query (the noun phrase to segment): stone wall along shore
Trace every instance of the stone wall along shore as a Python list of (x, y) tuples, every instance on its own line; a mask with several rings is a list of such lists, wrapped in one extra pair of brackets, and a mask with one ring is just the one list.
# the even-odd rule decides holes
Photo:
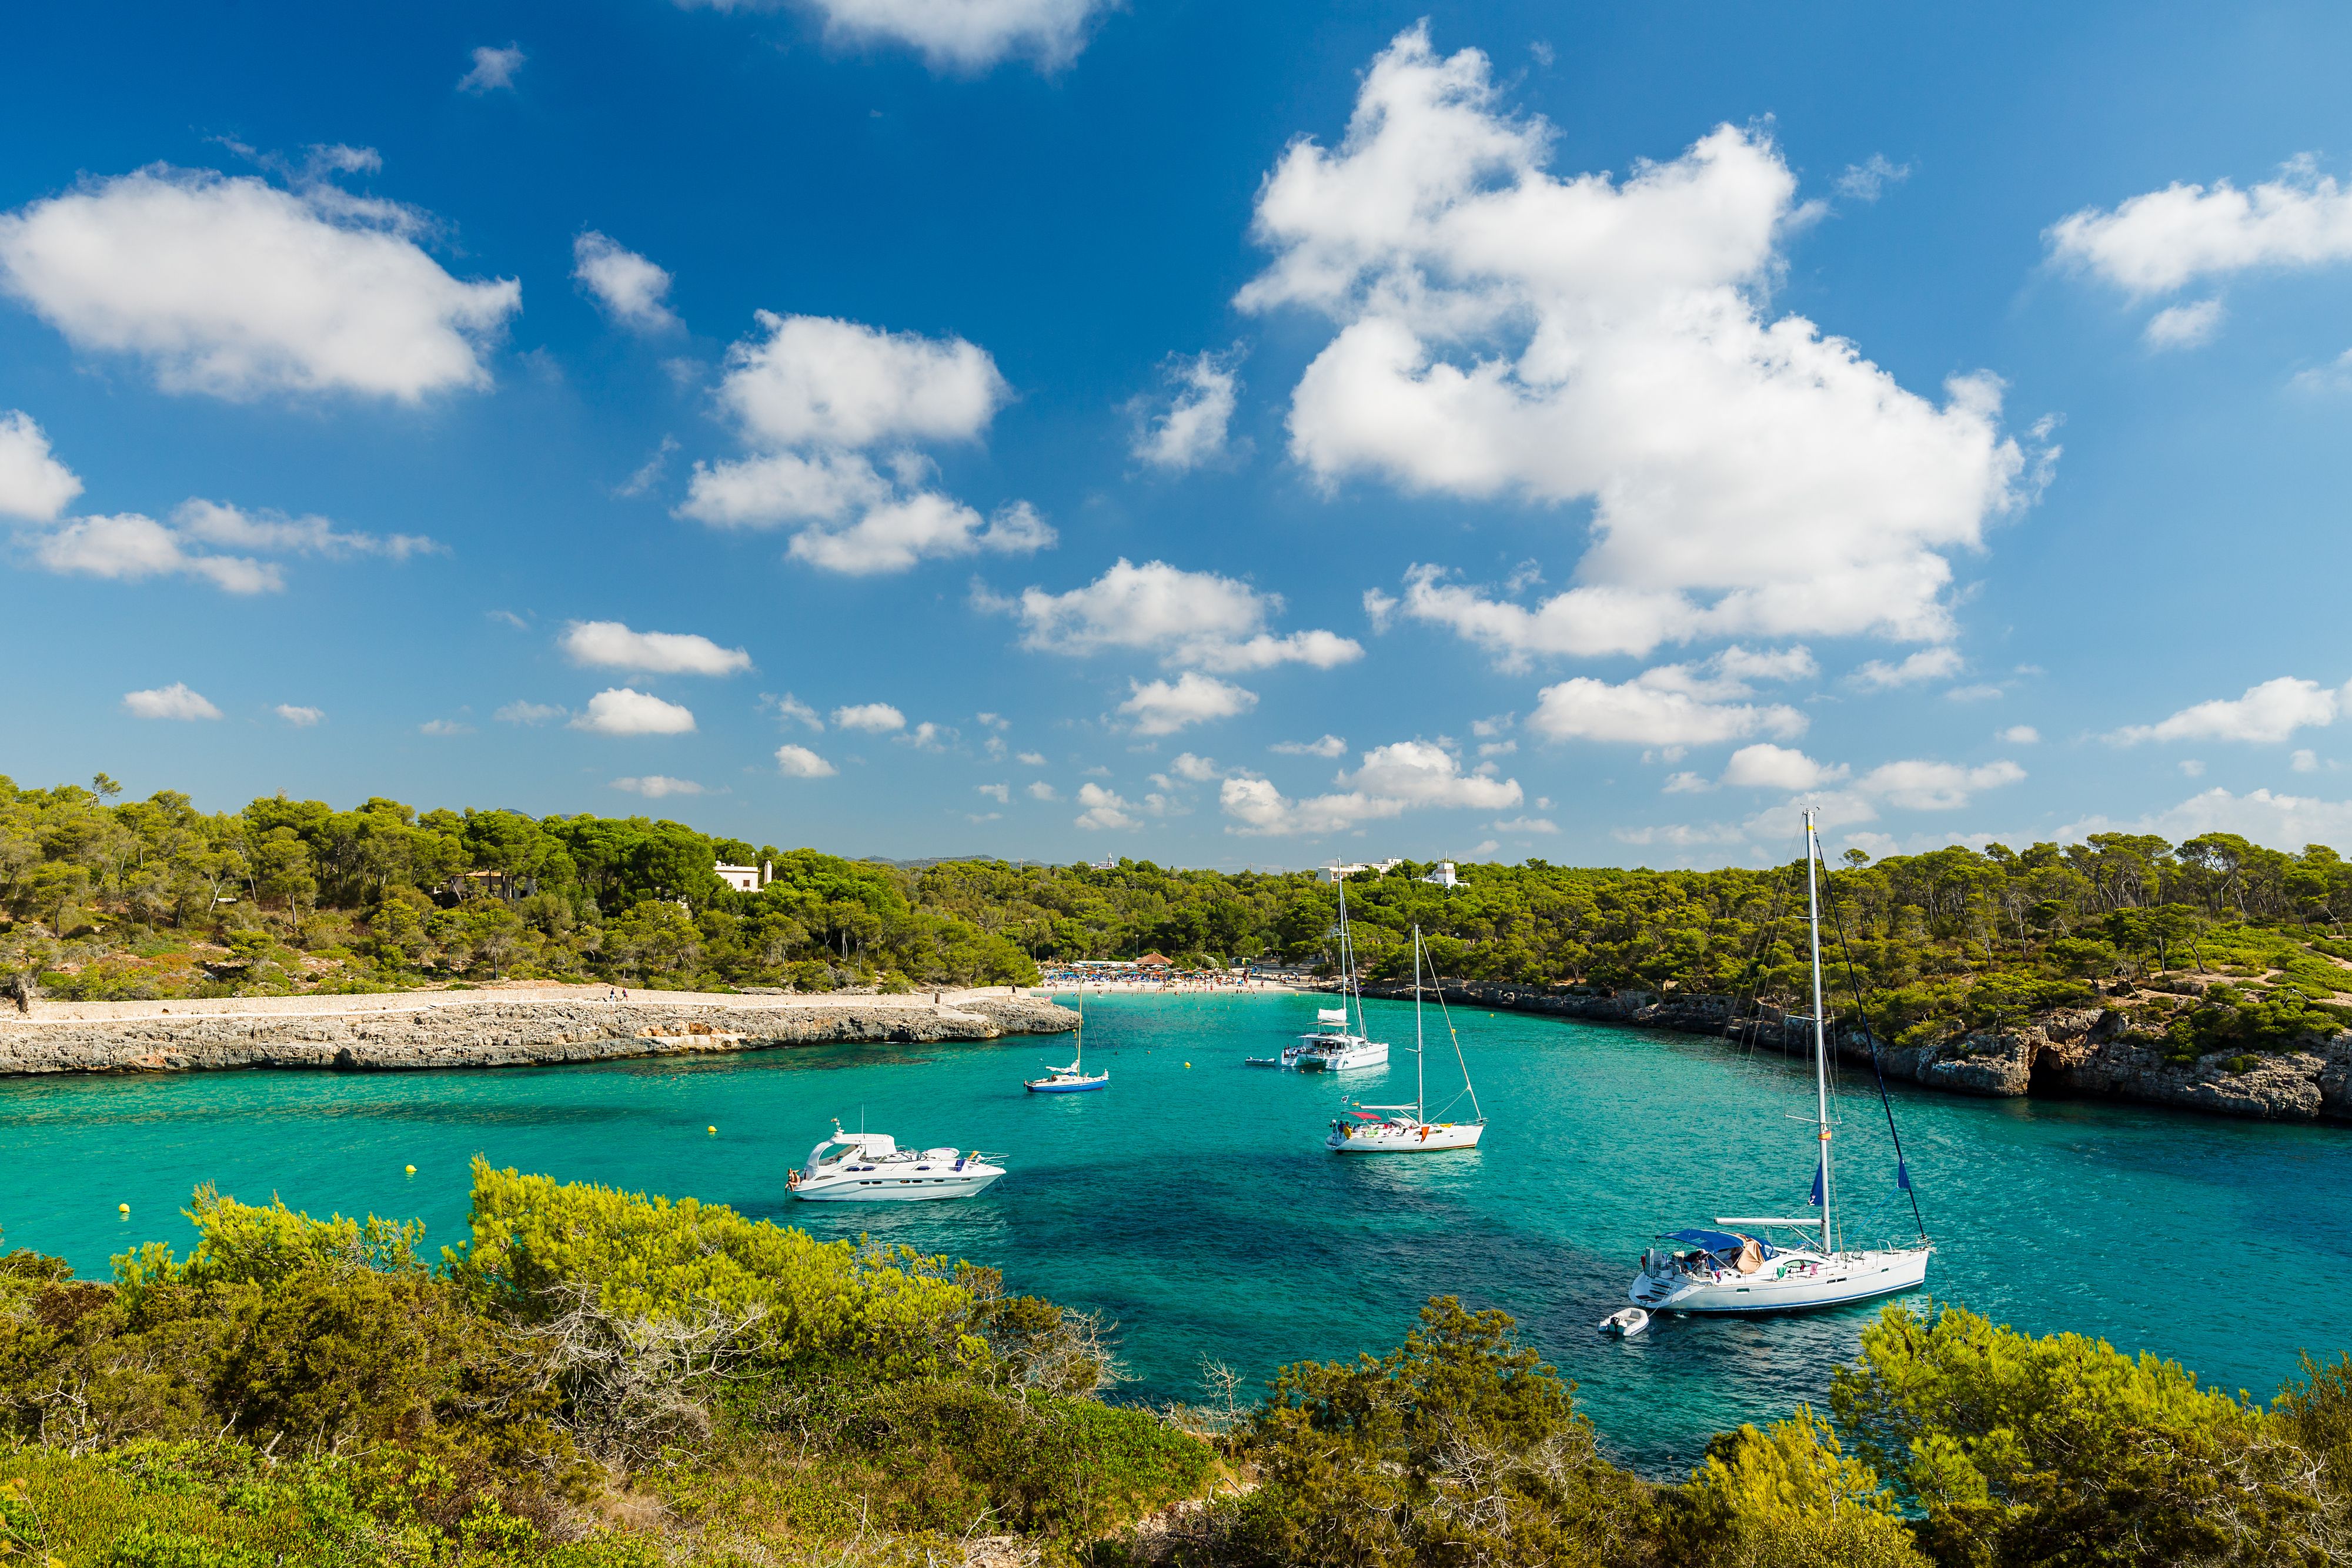
[[(2058, 1010), (2026, 1018), (2016, 1025), (1920, 1048), (1879, 1044), (1878, 1064), (1887, 1077), (1948, 1092), (1998, 1097), (2105, 1097), (2220, 1114), (2276, 1120), (2352, 1122), (2352, 1031), (2289, 1053), (2256, 1056), (2240, 1071), (2229, 1064), (2246, 1060), (2222, 1052), (2181, 1063), (2121, 1036), (2119, 1014), (2093, 1008)], [(1713, 996), (1673, 997), (1636, 991), (1584, 996), (1507, 982), (1444, 982), (1447, 1002), (1720, 1037), (1793, 1054), (1811, 1053), (1810, 1024), (1801, 1020), (1732, 1023), (1730, 999)], [(1863, 1067), (1871, 1061), (1870, 1040), (1860, 1030), (1836, 1030), (1832, 1044), (1842, 1061)], [(1366, 985), (1365, 995), (1409, 999), (1409, 983)]]
[[(289, 1068), (374, 1071), (538, 1065), (845, 1042), (943, 1042), (1066, 1031), (1077, 1024), (1076, 1013), (1043, 998), (1003, 994), (861, 998), (833, 1001), (812, 998), (703, 998), (685, 999), (647, 992), (623, 1003), (583, 996), (538, 1000), (488, 992), (464, 994), (355, 998), (380, 1005), (327, 1010), (196, 1003), (99, 1004), (135, 1012), (106, 1017), (0, 1015), (0, 1074)], [(299, 1002), (310, 998), (254, 998), (268, 1002)]]

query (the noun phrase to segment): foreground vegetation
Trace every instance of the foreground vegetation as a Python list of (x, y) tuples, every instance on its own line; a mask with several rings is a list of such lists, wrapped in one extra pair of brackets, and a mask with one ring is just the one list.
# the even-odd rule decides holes
[[(677, 822), (413, 809), (382, 798), (341, 812), (324, 803), (260, 799), (238, 813), (205, 814), (171, 790), (131, 802), (102, 774), (91, 785), (24, 790), (0, 778), (0, 988), (93, 998), (366, 989), (525, 977), (670, 988), (907, 987), (1034, 981), (1037, 962), (1161, 952), (1183, 962), (1326, 963), (1338, 894), (1313, 874), (1181, 871), (1128, 860), (1108, 870), (959, 860), (913, 868), (709, 837)], [(2340, 932), (2352, 905), (2352, 868), (2324, 845), (2290, 856), (2218, 832), (2175, 846), (2150, 835), (2099, 834), (2080, 844), (1950, 849), (1875, 862), (1853, 851), (1831, 880), (1834, 964), (1850, 952), (1883, 1031), (1922, 1044), (2053, 1007), (2103, 1005), (2125, 1029), (2178, 1057), (2281, 1051), (2352, 1025), (2352, 946)], [(1465, 865), (1459, 888), (1431, 885), (1414, 863), (1349, 883), (1360, 952), (1377, 976), (1410, 971), (1409, 929), (1418, 923), (1444, 975), (1541, 986), (1794, 999), (1804, 986), (1790, 868), (1675, 873), (1562, 866)], [(713, 860), (774, 866), (775, 881), (753, 894), (728, 890), (712, 873)]]
[(1285, 1368), (1261, 1402), (1153, 1412), (1105, 1401), (1118, 1376), (1098, 1322), (1034, 1298), (1008, 1297), (991, 1270), (896, 1250), (829, 1243), (688, 1199), (674, 1203), (477, 1167), (470, 1241), (426, 1267), (416, 1226), (307, 1216), (198, 1193), (196, 1248), (184, 1259), (158, 1243), (117, 1259), (112, 1283), (75, 1281), (58, 1261), (19, 1250), (0, 1262), (0, 1559), (69, 1568), (350, 1568), (353, 1565), (652, 1568), (659, 1564), (1044, 1563), (1231, 1568), (1591, 1564), (1593, 1568), (2343, 1563), (2352, 1549), (2352, 1361), (2312, 1366), (2268, 1408), (2203, 1386), (2177, 1365), (2070, 1336), (2031, 1339), (1956, 1309), (1887, 1308), (1836, 1376), (1828, 1411), (1720, 1435), (1687, 1479), (1658, 1485), (1614, 1466), (1565, 1385), (1496, 1313), (1434, 1300), (1403, 1345), (1384, 1357)]

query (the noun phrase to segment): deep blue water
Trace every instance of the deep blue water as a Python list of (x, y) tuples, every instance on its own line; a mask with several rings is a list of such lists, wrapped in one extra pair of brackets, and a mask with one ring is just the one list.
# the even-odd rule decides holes
[[(1213, 1355), (1261, 1378), (1284, 1362), (1391, 1347), (1432, 1293), (1503, 1308), (1569, 1376), (1615, 1454), (1652, 1470), (1688, 1465), (1712, 1431), (1819, 1398), (1875, 1308), (1751, 1322), (1662, 1321), (1644, 1340), (1603, 1342), (1591, 1325), (1621, 1303), (1636, 1256), (1655, 1233), (1716, 1217), (1801, 1209), (1811, 1182), (1810, 1071), (1714, 1041), (1507, 1014), (1457, 1013), (1491, 1128), (1478, 1151), (1391, 1158), (1332, 1156), (1320, 1141), (1342, 1092), (1374, 1101), (1411, 1099), (1411, 1059), (1338, 1081), (1243, 1067), (1311, 1022), (1316, 997), (1090, 998), (1087, 1061), (1114, 1072), (1100, 1094), (1030, 1096), (1019, 1081), (1067, 1056), (1067, 1037), (974, 1045), (798, 1049), (691, 1061), (418, 1074), (240, 1073), (0, 1082), (0, 1220), (7, 1243), (64, 1255), (88, 1275), (137, 1240), (193, 1241), (180, 1208), (201, 1180), (249, 1201), (425, 1219), (434, 1244), (463, 1237), (469, 1159), (730, 1205), (829, 1235), (869, 1234), (1002, 1267), (1011, 1287), (1105, 1311), (1118, 1321), (1136, 1398), (1197, 1398), (1200, 1359)], [(1938, 1256), (1928, 1276), (1935, 1292), (2036, 1333), (2072, 1329), (2178, 1359), (2216, 1382), (2269, 1397), (2298, 1356), (2352, 1346), (2352, 1130), (2261, 1124), (2091, 1103), (1985, 1102), (1897, 1092), (1896, 1110)], [(792, 1204), (783, 1179), (835, 1117), (856, 1124), (909, 1141), (1003, 1151), (1012, 1173), (976, 1201), (898, 1207)], [(1869, 1084), (1846, 1078), (1836, 1139), (1851, 1242), (1903, 1237), (1910, 1228)], [(1410, 1041), (1410, 1005), (1372, 1002), (1374, 1034)], [(1453, 1062), (1433, 1054), (1432, 1084), (1453, 1092)]]

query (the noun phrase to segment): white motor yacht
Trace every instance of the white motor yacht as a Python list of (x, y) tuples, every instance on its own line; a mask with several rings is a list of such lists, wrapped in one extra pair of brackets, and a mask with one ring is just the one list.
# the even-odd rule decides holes
[[(1635, 1305), (1653, 1311), (1703, 1313), (1765, 1312), (1824, 1307), (1920, 1288), (1933, 1250), (1922, 1221), (1916, 1244), (1858, 1249), (1843, 1245), (1832, 1207), (1837, 1188), (1831, 1158), (1832, 1122), (1820, 946), (1820, 902), (1815, 870), (1822, 858), (1813, 810), (1804, 818), (1816, 1086), (1813, 1140), (1819, 1151), (1810, 1202), (1816, 1214), (1794, 1218), (1717, 1217), (1715, 1228), (1685, 1228), (1657, 1239), (1678, 1246), (1645, 1249), (1628, 1295)], [(1882, 1081), (1880, 1093), (1896, 1157), (1896, 1186), (1911, 1197), (1916, 1220), (1918, 1207)], [(1747, 1226), (1798, 1239), (1780, 1242), (1734, 1228)]]
[(976, 1151), (966, 1154), (950, 1146), (919, 1151), (899, 1148), (889, 1134), (844, 1132), (836, 1120), (834, 1134), (814, 1147), (805, 1165), (788, 1177), (788, 1189), (795, 1198), (814, 1201), (888, 1202), (967, 1197), (979, 1194), (1005, 1173), (1002, 1166), (988, 1162)]
[(1326, 1146), (1335, 1152), (1353, 1154), (1411, 1153), (1475, 1147), (1486, 1125), (1448, 1011), (1444, 1014), (1464, 1078), (1464, 1093), (1470, 1101), (1472, 1118), (1457, 1122), (1432, 1122), (1427, 1115), (1422, 998), (1424, 946), (1417, 925), (1413, 931), (1415, 967), (1415, 1031), (1416, 1101), (1409, 1104), (1383, 1105), (1356, 1104), (1332, 1122)]

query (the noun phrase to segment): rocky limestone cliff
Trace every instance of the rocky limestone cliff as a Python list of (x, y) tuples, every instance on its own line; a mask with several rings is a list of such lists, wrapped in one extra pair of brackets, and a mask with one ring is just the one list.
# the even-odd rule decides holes
[[(2122, 1034), (2120, 1015), (2098, 1008), (2039, 1014), (2015, 1026), (1920, 1048), (1880, 1044), (1877, 1061), (1885, 1076), (1949, 1092), (1999, 1097), (2030, 1095), (2108, 1097), (2221, 1114), (2278, 1120), (2352, 1122), (2352, 1032), (2342, 1033), (2296, 1052), (2245, 1058), (2221, 1052), (2182, 1063)], [(1728, 998), (1625, 991), (1609, 995), (1559, 992), (1509, 982), (1447, 982), (1443, 988), (1449, 1002), (1729, 1038), (1794, 1054), (1811, 1051), (1809, 1025), (1779, 1021), (1732, 1023)], [(1866, 1067), (1871, 1060), (1870, 1040), (1859, 1029), (1838, 1030), (1833, 1044), (1842, 1061)], [(1410, 998), (1410, 985), (1381, 983), (1365, 987), (1366, 995)]]
[(265, 1067), (364, 1071), (532, 1065), (852, 1041), (928, 1042), (996, 1039), (1007, 1034), (1060, 1032), (1076, 1027), (1076, 1013), (1040, 998), (997, 997), (914, 1008), (850, 1002), (788, 1008), (486, 1001), (343, 1016), (188, 1016), (83, 1022), (32, 1022), (0, 1017), (0, 1074), (202, 1070)]

